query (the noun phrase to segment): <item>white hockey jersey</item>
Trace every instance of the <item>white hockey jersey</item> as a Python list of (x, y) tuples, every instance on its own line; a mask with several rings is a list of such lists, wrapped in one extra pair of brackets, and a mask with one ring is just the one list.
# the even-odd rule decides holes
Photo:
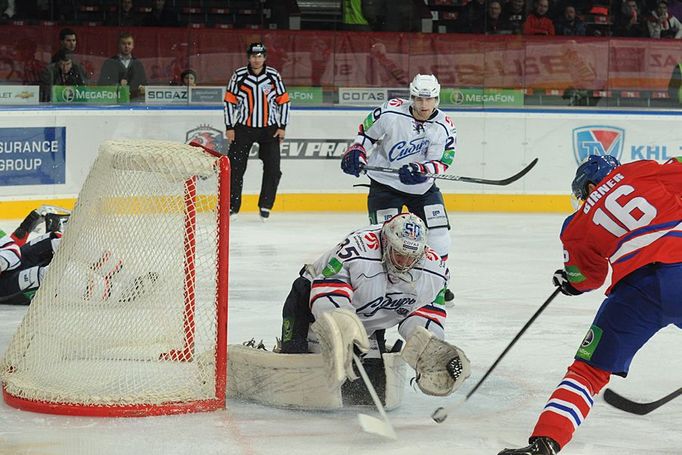
[(16, 269), (20, 265), (21, 259), (21, 252), (20, 248), (9, 235), (7, 235), (4, 231), (0, 230), (0, 273), (4, 271)]
[[(368, 153), (368, 165), (398, 169), (406, 164), (417, 162), (424, 165), (428, 173), (438, 174), (445, 173), (453, 161), (456, 149), (456, 129), (452, 120), (440, 110), (436, 109), (430, 119), (422, 122), (415, 119), (410, 111), (411, 101), (396, 98), (389, 101), (369, 114), (360, 126), (355, 142), (362, 145)], [(407, 185), (400, 182), (398, 174), (370, 171), (368, 175), (371, 179), (405, 193), (414, 194), (424, 194), (433, 184), (433, 178), (421, 184)]]
[(399, 334), (406, 340), (416, 326), (423, 326), (443, 340), (446, 312), (444, 308), (444, 292), (449, 280), (449, 271), (445, 263), (434, 251), (427, 247), (425, 256), (413, 269), (399, 277), (388, 274), (382, 262), (382, 249), (380, 239), (381, 225), (374, 225), (353, 232), (343, 241), (312, 264), (307, 265), (303, 276), (311, 281), (310, 305), (312, 313), (316, 318), (323, 312), (339, 308), (347, 309), (355, 312), (370, 335), (377, 330), (398, 326)]

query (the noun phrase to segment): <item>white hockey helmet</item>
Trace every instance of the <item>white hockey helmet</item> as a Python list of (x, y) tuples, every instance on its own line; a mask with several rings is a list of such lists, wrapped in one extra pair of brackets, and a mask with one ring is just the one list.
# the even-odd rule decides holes
[(440, 85), (437, 79), (434, 75), (427, 75), (417, 74), (410, 84), (409, 88), (411, 97), (434, 98), (439, 98), (440, 94)]
[(398, 273), (403, 273), (408, 271), (414, 267), (424, 256), (426, 245), (427, 229), (423, 221), (418, 217), (411, 213), (401, 213), (388, 220), (383, 224), (381, 232), (381, 240), (383, 251), (382, 259), (389, 272)]

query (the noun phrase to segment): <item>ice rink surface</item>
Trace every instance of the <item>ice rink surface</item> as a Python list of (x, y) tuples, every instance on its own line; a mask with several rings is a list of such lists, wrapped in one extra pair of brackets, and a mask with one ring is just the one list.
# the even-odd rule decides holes
[[(472, 363), (472, 377), (450, 398), (433, 398), (408, 388), (401, 406), (388, 414), (398, 434), (398, 441), (388, 441), (362, 431), (357, 420), (358, 412), (379, 416), (374, 408), (358, 408), (335, 412), (309, 412), (274, 409), (247, 402), (228, 401), (226, 411), (180, 416), (116, 419), (55, 416), (23, 412), (0, 403), (0, 454), (157, 454), (162, 455), (189, 454), (402, 454), (495, 455), (501, 448), (524, 445), (539, 412), (562, 377), (589, 326), (603, 295), (600, 291), (572, 298), (559, 295), (521, 338), (471, 399), (459, 406), (442, 425), (436, 424), (428, 417), (435, 408), (458, 402), (475, 384), (553, 290), (550, 276), (563, 263), (558, 234), (564, 217), (559, 215), (475, 214), (451, 213), (452, 253), (449, 260), (456, 305), (447, 312), (446, 339), (464, 349)], [(262, 224), (255, 214), (243, 213), (231, 229), (229, 343), (238, 343), (255, 337), (271, 348), (280, 330), (281, 306), (300, 267), (333, 246), (349, 232), (366, 224), (365, 214), (285, 214), (274, 212), (269, 223)], [(682, 454), (682, 398), (646, 416), (630, 415), (610, 407), (599, 396), (590, 415), (561, 455)], [(682, 386), (681, 332), (669, 327), (657, 335), (635, 358), (628, 380), (612, 379), (610, 387), (634, 400), (654, 400)], [(3, 352), (27, 308), (0, 306), (0, 348)], [(0, 227), (10, 232), (18, 221), (0, 221)], [(390, 331), (387, 338), (393, 342), (397, 333)]]

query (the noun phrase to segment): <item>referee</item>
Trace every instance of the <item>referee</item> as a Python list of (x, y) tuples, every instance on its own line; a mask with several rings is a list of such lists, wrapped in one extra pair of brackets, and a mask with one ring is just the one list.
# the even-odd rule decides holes
[(235, 219), (240, 209), (244, 174), (246, 170), (249, 153), (254, 142), (260, 145), (258, 156), (263, 163), (263, 176), (258, 204), (261, 220), (266, 221), (274, 204), (278, 185), (281, 177), (280, 164), (280, 142), (285, 138), (285, 128), (288, 122), (290, 105), (288, 94), (278, 71), (266, 65), (266, 47), (261, 43), (252, 43), (247, 47), (248, 65), (237, 69), (233, 74), (228, 84), (225, 96), (225, 110), (226, 136), (230, 146), (228, 155), (231, 163), (231, 218)]

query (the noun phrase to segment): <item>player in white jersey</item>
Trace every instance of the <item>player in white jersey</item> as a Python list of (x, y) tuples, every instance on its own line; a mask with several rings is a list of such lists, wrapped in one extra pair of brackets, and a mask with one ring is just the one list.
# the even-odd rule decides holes
[[(370, 187), (368, 198), (368, 210), (371, 223), (380, 223), (401, 212), (403, 205), (423, 220), (429, 229), (428, 244), (446, 261), (450, 249), (449, 222), (442, 195), (433, 178), (424, 177), (424, 173), (443, 174), (453, 162), (456, 144), (456, 129), (452, 120), (438, 109), (440, 86), (435, 76), (417, 74), (410, 84), (410, 100), (392, 99), (369, 114), (360, 126), (357, 138), (343, 156), (341, 164), (343, 172), (359, 177), (365, 165), (394, 168), (400, 173), (369, 171)], [(452, 299), (449, 291), (447, 300)]]
[[(48, 206), (43, 206), (30, 213), (12, 234), (7, 234), (0, 229), (0, 304), (29, 304), (41, 283), (60, 241), (64, 224), (69, 216), (69, 211), (58, 207)], [(32, 238), (29, 242), (29, 234), (44, 220), (46, 234)]]
[[(399, 334), (407, 341), (414, 361), (405, 360), (417, 370), (417, 381), (424, 392), (443, 396), (452, 392), (468, 375), (468, 361), (461, 351), (443, 341), (446, 312), (443, 306), (443, 297), (449, 278), (449, 272), (445, 263), (426, 243), (427, 229), (421, 219), (410, 213), (403, 213), (393, 217), (382, 225), (374, 225), (355, 231), (313, 263), (303, 267), (284, 304), (281, 353), (298, 353), (315, 352), (319, 336), (312, 324), (339, 310), (346, 310), (357, 317), (367, 333), (369, 352), (363, 361), (370, 372), (376, 364), (382, 367), (374, 370), (383, 371), (381, 355), (385, 350), (384, 330), (397, 326)], [(430, 341), (432, 347), (437, 344), (445, 357), (434, 354), (428, 361), (432, 370), (451, 371), (445, 379), (441, 377), (438, 384), (426, 384), (429, 380), (428, 374), (420, 375), (416, 360)], [(370, 358), (378, 362), (373, 365)]]

